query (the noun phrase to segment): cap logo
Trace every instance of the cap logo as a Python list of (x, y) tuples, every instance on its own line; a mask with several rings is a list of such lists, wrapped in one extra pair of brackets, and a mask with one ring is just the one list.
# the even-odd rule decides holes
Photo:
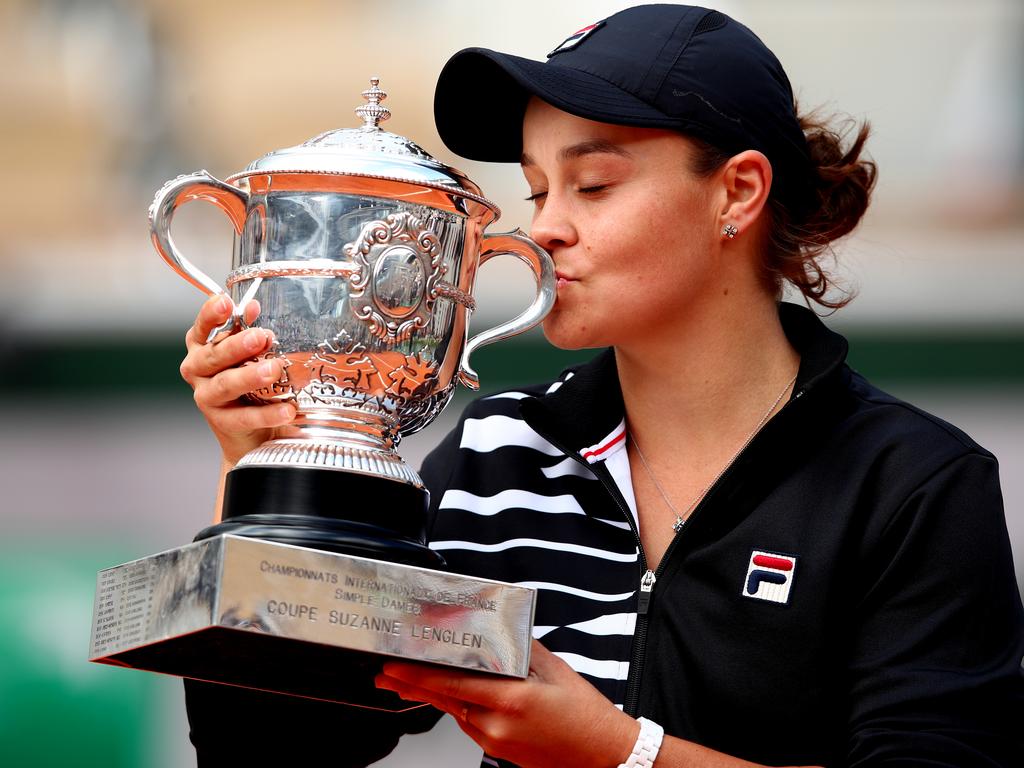
[(578, 30), (567, 38), (558, 46), (548, 54), (546, 58), (550, 58), (554, 55), (575, 49), (586, 39), (605, 24), (605, 19)]
[(792, 585), (795, 571), (796, 557), (777, 553), (754, 550), (751, 555), (742, 591), (742, 596), (751, 598), (784, 604), (788, 603), (790, 590)]

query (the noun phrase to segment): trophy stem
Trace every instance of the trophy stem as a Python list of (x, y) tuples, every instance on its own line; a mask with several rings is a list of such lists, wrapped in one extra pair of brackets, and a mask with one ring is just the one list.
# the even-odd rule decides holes
[(395, 418), (384, 414), (362, 412), (356, 408), (311, 408), (300, 404), (298, 412), (290, 425), (303, 437), (315, 440), (320, 439), (342, 441), (358, 446), (390, 451), (394, 449), (400, 441), (399, 424)]
[[(242, 457), (235, 469), (259, 467), (300, 468), (341, 471), (354, 474), (367, 475), (390, 481), (395, 481), (423, 489), (423, 484), (417, 473), (402, 459), (393, 446), (366, 439), (337, 430), (329, 436), (308, 436), (270, 440)], [(308, 428), (303, 433), (309, 435)]]

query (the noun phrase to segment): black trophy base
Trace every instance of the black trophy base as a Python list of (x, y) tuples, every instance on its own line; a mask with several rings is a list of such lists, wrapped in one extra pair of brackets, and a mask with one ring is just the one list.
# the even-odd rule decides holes
[(429, 495), (425, 490), (402, 482), (345, 471), (296, 467), (241, 467), (228, 472), (225, 485), (222, 522), (206, 528), (195, 537), (196, 541), (222, 534), (230, 534), (427, 568), (444, 569), (444, 559), (425, 545), (425, 532)]

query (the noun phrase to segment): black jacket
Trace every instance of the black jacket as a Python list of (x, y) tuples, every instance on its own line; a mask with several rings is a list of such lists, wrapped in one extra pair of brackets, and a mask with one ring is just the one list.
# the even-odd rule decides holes
[(666, 552), (649, 594), (638, 589), (647, 566), (625, 501), (602, 459), (621, 447), (623, 408), (613, 353), (605, 352), (554, 387), (540, 387), (480, 400), (468, 408), (459, 426), (425, 461), (422, 474), (432, 492), (435, 520), (430, 537), (454, 570), (539, 587), (536, 635), (630, 714), (652, 718), (672, 734), (729, 754), (765, 764), (1022, 766), (1024, 622), (1004, 519), (996, 460), (961, 431), (876, 389), (845, 365), (846, 342), (802, 307), (781, 305), (782, 324), (802, 359), (793, 396), (708, 493)]

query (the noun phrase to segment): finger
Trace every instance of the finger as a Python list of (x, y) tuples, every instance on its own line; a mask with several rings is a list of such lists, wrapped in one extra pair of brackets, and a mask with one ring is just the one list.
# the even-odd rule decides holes
[(253, 328), (229, 336), (215, 343), (192, 347), (182, 364), (182, 374), (188, 381), (190, 377), (197, 378), (209, 378), (226, 370), (237, 366), (265, 352), (270, 348), (273, 338), (271, 333), (265, 329)]
[(186, 346), (190, 349), (195, 345), (204, 344), (211, 331), (228, 321), (232, 311), (232, 304), (229, 298), (224, 294), (217, 294), (209, 298), (201, 307), (193, 325), (188, 331), (185, 338)]
[(196, 381), (194, 399), (201, 409), (216, 408), (234, 404), (244, 395), (264, 389), (281, 378), (283, 367), (282, 360), (271, 358), (253, 364), (223, 370), (208, 378), (201, 378)]
[(458, 672), (426, 665), (414, 664), (403, 662), (386, 662), (381, 674), (400, 683), (412, 686), (447, 699), (454, 699), (484, 706), (491, 706), (496, 702), (502, 700), (509, 687), (517, 685), (521, 681), (479, 675), (469, 672)]
[(458, 719), (463, 711), (470, 705), (466, 702), (440, 695), (433, 691), (420, 688), (414, 685), (407, 684), (380, 674), (375, 679), (375, 684), (379, 689), (392, 691), (404, 700), (426, 703)]
[(460, 707), (461, 703), (438, 695), (434, 692), (425, 690), (412, 685), (406, 684), (379, 674), (375, 678), (375, 684), (378, 689), (391, 691), (404, 700), (420, 702), (429, 704), (448, 714)]
[(287, 424), (295, 417), (296, 411), (295, 407), (291, 402), (263, 405), (239, 405), (207, 410), (208, 417), (217, 430), (226, 434), (243, 434), (259, 430), (275, 428)]
[(245, 306), (243, 310), (243, 317), (246, 325), (252, 325), (260, 315), (261, 307), (257, 300), (251, 299)]

